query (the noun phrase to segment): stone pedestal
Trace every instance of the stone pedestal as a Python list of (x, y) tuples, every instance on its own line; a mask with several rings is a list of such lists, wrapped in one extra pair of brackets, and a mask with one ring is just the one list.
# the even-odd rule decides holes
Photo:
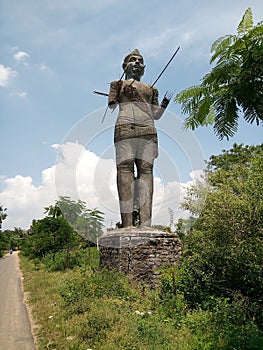
[(100, 249), (100, 268), (106, 267), (109, 269), (115, 269), (131, 276), (134, 280), (144, 282), (149, 288), (156, 288), (158, 283), (158, 277), (160, 273), (160, 269), (167, 266), (170, 266), (177, 261), (181, 253), (181, 244), (179, 239), (176, 235), (152, 229), (136, 229), (131, 228), (112, 231), (100, 237), (99, 243)]

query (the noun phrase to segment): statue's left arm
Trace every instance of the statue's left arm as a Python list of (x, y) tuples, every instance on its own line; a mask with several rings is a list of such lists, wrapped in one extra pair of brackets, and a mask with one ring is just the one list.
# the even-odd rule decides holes
[(153, 97), (152, 102), (153, 108), (152, 106), (153, 114), (153, 118), (156, 120), (160, 119), (162, 115), (167, 107), (170, 101), (165, 95), (160, 105), (159, 104), (158, 98), (159, 94), (157, 88), (153, 87)]

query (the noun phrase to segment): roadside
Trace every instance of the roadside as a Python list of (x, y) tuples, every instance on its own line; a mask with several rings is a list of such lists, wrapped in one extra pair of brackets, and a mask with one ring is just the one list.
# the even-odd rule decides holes
[(22, 275), (19, 266), (19, 261), (18, 252), (13, 252), (13, 254), (8, 254), (0, 259), (0, 328), (0, 350), (36, 350), (32, 333), (30, 318), (31, 314), (29, 309), (25, 302), (22, 283)]

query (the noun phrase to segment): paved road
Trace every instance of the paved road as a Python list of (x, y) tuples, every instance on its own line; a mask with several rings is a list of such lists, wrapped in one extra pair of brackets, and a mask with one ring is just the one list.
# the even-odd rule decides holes
[(31, 327), (25, 305), (23, 302), (23, 297), (21, 279), (21, 275), (19, 267), (18, 253), (16, 251), (11, 255), (7, 255), (0, 259), (0, 350), (36, 350), (31, 331)]

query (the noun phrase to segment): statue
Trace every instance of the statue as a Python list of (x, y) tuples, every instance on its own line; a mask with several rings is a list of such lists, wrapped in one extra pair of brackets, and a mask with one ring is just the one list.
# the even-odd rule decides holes
[(136, 49), (126, 56), (122, 65), (126, 79), (111, 82), (108, 98), (108, 104), (109, 108), (114, 109), (118, 104), (119, 108), (118, 118), (115, 125), (114, 138), (116, 153), (117, 177), (117, 183), (122, 224), (124, 228), (129, 227), (133, 225), (133, 215), (135, 211), (139, 213), (139, 225), (143, 227), (150, 227), (152, 215), (153, 179), (153, 168), (154, 160), (158, 155), (158, 145), (157, 132), (154, 124), (154, 120), (158, 120), (162, 115), (170, 100), (166, 95), (163, 99), (161, 105), (159, 105), (158, 98), (158, 90), (153, 86), (141, 82), (145, 67), (143, 58), (139, 51)]

